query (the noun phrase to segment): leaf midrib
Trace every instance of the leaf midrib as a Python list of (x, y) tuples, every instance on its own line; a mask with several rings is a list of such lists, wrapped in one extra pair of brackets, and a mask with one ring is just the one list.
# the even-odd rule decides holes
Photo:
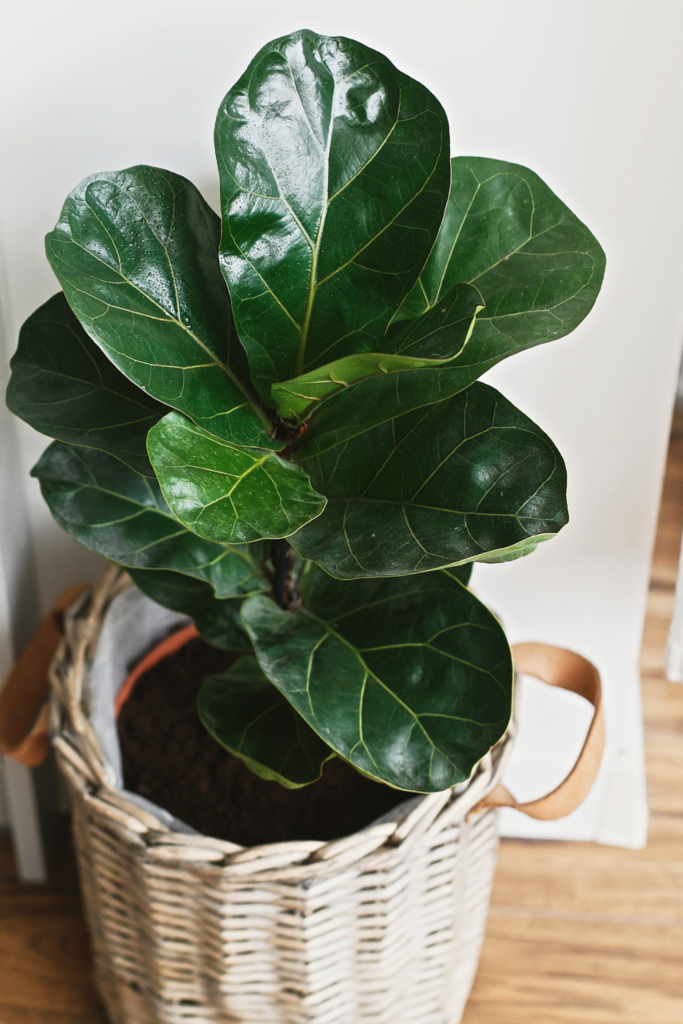
[[(322, 205), (320, 220), (316, 234), (315, 242), (311, 247), (311, 241), (307, 233), (304, 236), (311, 249), (311, 264), (307, 297), (303, 320), (300, 330), (295, 369), (298, 376), (303, 370), (306, 347), (317, 287), (317, 273), (318, 261), (324, 228), (329, 207), (329, 159), (333, 134), (333, 117), (337, 86), (332, 74), (333, 87), (330, 107), (331, 117), (328, 129), (328, 138), (323, 154), (323, 188)], [(301, 107), (307, 122), (311, 136), (316, 139), (302, 103)]]

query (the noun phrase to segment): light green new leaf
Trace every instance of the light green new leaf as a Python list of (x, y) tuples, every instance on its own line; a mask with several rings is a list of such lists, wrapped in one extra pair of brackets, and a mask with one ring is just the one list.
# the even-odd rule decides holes
[(233, 754), (242, 759), (253, 772), (262, 778), (276, 781), (287, 788), (296, 789), (317, 781), (321, 778), (324, 763), (334, 756), (333, 752), (263, 673), (255, 657), (240, 657), (227, 672), (208, 678), (201, 688), (198, 700), (198, 711), (202, 722), (215, 739)]
[(466, 285), (456, 285), (438, 305), (421, 316), (402, 325), (400, 330), (382, 339), (383, 351), (379, 353), (360, 353), (340, 359), (287, 382), (273, 385), (272, 394), (278, 415), (286, 419), (303, 420), (317, 403), (362, 379), (383, 374), (390, 374), (421, 367), (442, 365), (452, 360), (462, 352), (472, 333), (476, 315), (484, 306), (478, 290)]
[[(322, 451), (375, 425), (390, 421), (396, 414), (440, 401), (466, 388), (499, 361), (528, 348), (557, 339), (573, 331), (589, 313), (600, 290), (605, 268), (605, 253), (589, 230), (534, 173), (518, 165), (485, 158), (458, 157), (452, 160), (453, 176), (450, 198), (438, 239), (418, 283), (400, 310), (399, 317), (416, 317), (439, 304), (457, 282), (466, 282), (478, 289), (485, 301), (465, 350), (445, 366), (411, 369), (398, 374), (364, 380), (323, 403), (312, 415), (307, 440), (310, 451)], [(402, 328), (404, 323), (398, 322), (389, 330)]]
[(200, 537), (220, 543), (247, 543), (265, 538), (284, 538), (322, 512), (326, 500), (313, 489), (304, 470), (274, 454), (234, 447), (209, 434), (178, 413), (172, 412), (162, 419), (148, 435), (148, 452), (166, 501), (179, 520)]
[(450, 179), (448, 123), (442, 107), (428, 89), (397, 70), (382, 54), (349, 39), (323, 36), (306, 30), (275, 40), (262, 48), (219, 107), (215, 140), (221, 182), (222, 217), (221, 265), (230, 289), (237, 326), (246, 349), (255, 382), (267, 403), (272, 382), (289, 380), (329, 362), (355, 353), (384, 351), (378, 341), (418, 277), (437, 235), (447, 199)]
[(467, 368), (453, 368), (449, 365), (440, 367), (415, 369), (406, 369), (401, 372), (367, 378), (332, 395), (314, 408), (306, 426), (306, 433), (301, 443), (306, 459), (324, 453), (379, 426), (389, 424), (399, 415), (438, 403), (469, 387), (476, 379)]
[(314, 486), (329, 499), (324, 513), (290, 538), (301, 555), (317, 562), (336, 578), (348, 579), (369, 576), (401, 576), (470, 561), (510, 560), (528, 552), (559, 531), (567, 521), (565, 467), (560, 454), (547, 435), (496, 390), (479, 382), (452, 398), (398, 417), (316, 457), (306, 458), (305, 443), (297, 456), (310, 474)]
[(67, 198), (58, 225), (46, 238), (47, 256), (75, 313), (88, 333), (125, 375), (158, 400), (181, 411), (208, 430), (236, 444), (275, 449), (283, 446), (269, 437), (270, 422), (250, 392), (245, 355), (235, 331), (228, 293), (217, 262), (220, 221), (188, 179), (157, 168), (141, 166), (87, 177)]
[(192, 618), (202, 638), (211, 645), (228, 650), (251, 650), (251, 643), (241, 623), (240, 612), (243, 597), (217, 599), (212, 587), (207, 583), (173, 571), (128, 568), (128, 572), (136, 585), (144, 594), (161, 605), (174, 611), (186, 614)]
[(242, 617), (263, 671), (321, 738), (340, 755), (373, 778), (398, 788), (418, 792), (440, 791), (469, 778), (472, 769), (504, 732), (510, 718), (513, 675), (511, 654), (502, 629), (493, 615), (447, 570), (396, 580), (368, 580), (340, 583), (310, 564), (302, 579), (303, 608), (286, 612), (265, 596), (250, 597), (243, 605)]
[(51, 298), (30, 316), (21, 329), (18, 348), (10, 363), (12, 373), (7, 391), (7, 404), (11, 411), (42, 433), (69, 443), (99, 449), (115, 456), (136, 472), (149, 477), (154, 475), (147, 455), (146, 438), (148, 431), (169, 409), (149, 396), (119, 371), (87, 334), (70, 308), (62, 292)]
[(31, 472), (39, 479), (42, 493), (55, 520), (86, 548), (127, 567), (172, 570), (210, 583), (219, 597), (242, 596), (268, 588), (256, 561), (262, 554), (259, 546), (237, 548), (209, 542), (188, 531), (170, 512), (156, 481), (137, 474), (113, 457), (93, 449), (69, 446), (61, 442), (52, 442)]

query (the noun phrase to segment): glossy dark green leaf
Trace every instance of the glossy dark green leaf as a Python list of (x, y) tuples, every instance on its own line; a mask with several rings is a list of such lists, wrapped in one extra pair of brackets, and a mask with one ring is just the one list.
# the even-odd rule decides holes
[(148, 431), (169, 409), (149, 396), (119, 371), (87, 334), (70, 308), (62, 292), (51, 298), (30, 316), (21, 328), (18, 348), (10, 363), (12, 373), (7, 391), (7, 404), (11, 411), (42, 433), (69, 443), (99, 449), (115, 456), (132, 469), (146, 476), (154, 476), (147, 454), (146, 439)]
[(278, 415), (286, 419), (303, 420), (317, 403), (364, 378), (428, 366), (438, 366), (451, 361), (463, 351), (473, 331), (476, 315), (484, 307), (479, 291), (467, 285), (456, 285), (440, 303), (417, 318), (409, 321), (384, 339), (382, 353), (360, 353), (340, 359), (287, 382), (273, 385), (272, 394)]
[(459, 281), (476, 285), (483, 295), (487, 307), (478, 321), (469, 358), (475, 350), (478, 359), (488, 364), (515, 352), (567, 335), (582, 321), (591, 309), (602, 284), (606, 256), (594, 236), (535, 173), (519, 165), (488, 158), (458, 157), (452, 160), (453, 177), (450, 197), (438, 239), (415, 288), (398, 316), (414, 316), (433, 306)]
[(217, 262), (220, 222), (193, 185), (184, 177), (152, 167), (141, 166), (87, 177), (67, 198), (58, 225), (46, 238), (47, 255), (72, 308), (87, 331), (122, 372), (152, 396), (187, 415), (211, 432), (235, 443), (264, 448), (282, 447), (268, 436), (270, 422), (249, 391), (246, 360), (233, 324), (228, 293)]
[(436, 237), (447, 200), (450, 179), (448, 123), (442, 107), (428, 89), (397, 70), (384, 56), (353, 40), (323, 36), (304, 30), (274, 41), (261, 49), (219, 107), (215, 137), (221, 183), (223, 226), (220, 261), (230, 289), (236, 321), (257, 385), (267, 402), (273, 381), (286, 381), (333, 360), (359, 352), (384, 351), (378, 343), (395, 312), (416, 281)]
[(324, 513), (290, 538), (301, 555), (319, 563), (335, 577), (347, 579), (365, 576), (402, 576), (469, 561), (511, 560), (555, 534), (567, 522), (565, 466), (559, 452), (544, 432), (492, 387), (478, 383), (452, 398), (398, 417), (316, 457), (305, 459), (305, 446), (299, 455), (315, 486), (329, 499)]
[(399, 317), (416, 317), (437, 305), (456, 283), (467, 282), (479, 289), (486, 307), (477, 317), (473, 333), (464, 351), (446, 366), (408, 370), (391, 376), (365, 380), (323, 402), (311, 419), (307, 441), (311, 450), (322, 451), (377, 424), (390, 421), (398, 410), (407, 411), (437, 402), (461, 391), (504, 358), (531, 347), (559, 338), (573, 331), (589, 313), (600, 290), (605, 268), (605, 253), (589, 230), (534, 173), (521, 166), (485, 158), (455, 157), (451, 195), (437, 242), (418, 282), (399, 313)]
[(200, 537), (221, 543), (246, 543), (264, 538), (281, 538), (287, 536), (319, 514), (325, 506), (325, 498), (314, 491), (304, 470), (272, 453), (232, 446), (204, 431), (179, 413), (171, 411), (148, 434), (148, 451), (166, 501), (179, 520)]
[(42, 493), (55, 520), (85, 547), (127, 567), (150, 569), (169, 569), (211, 583), (218, 597), (232, 597), (256, 592), (268, 588), (255, 561), (262, 554), (258, 545), (240, 548), (211, 543), (188, 531), (169, 511), (156, 481), (137, 474), (113, 457), (93, 449), (69, 446), (61, 442), (52, 442), (32, 471), (32, 475), (39, 479)]
[(320, 780), (324, 763), (335, 754), (262, 672), (255, 657), (240, 657), (228, 672), (208, 678), (199, 692), (198, 709), (202, 722), (215, 739), (233, 754), (242, 759), (253, 772), (263, 778), (276, 781), (287, 788), (296, 789)]
[(172, 571), (128, 568), (128, 572), (136, 585), (145, 595), (164, 607), (191, 616), (202, 638), (214, 646), (229, 650), (251, 650), (251, 643), (241, 623), (240, 612), (243, 597), (217, 599), (211, 585), (200, 580)]
[(503, 630), (495, 618), (448, 570), (396, 580), (368, 580), (340, 583), (310, 564), (302, 579), (303, 608), (286, 612), (265, 595), (246, 599), (241, 613), (263, 671), (328, 745), (363, 772), (397, 788), (419, 792), (440, 791), (467, 779), (475, 765), (502, 735), (510, 718), (513, 673), (511, 655)]

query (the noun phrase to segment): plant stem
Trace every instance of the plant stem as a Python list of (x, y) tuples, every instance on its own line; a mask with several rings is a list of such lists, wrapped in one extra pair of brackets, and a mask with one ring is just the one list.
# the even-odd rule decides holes
[(271, 558), (274, 570), (273, 581), (273, 598), (282, 609), (287, 609), (286, 592), (287, 579), (290, 569), (290, 546), (286, 539), (271, 540)]

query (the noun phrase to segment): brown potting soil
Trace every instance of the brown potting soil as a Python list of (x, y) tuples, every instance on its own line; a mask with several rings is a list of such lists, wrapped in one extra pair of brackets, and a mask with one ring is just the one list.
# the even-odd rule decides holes
[(248, 846), (291, 840), (329, 840), (352, 834), (388, 811), (409, 795), (361, 776), (349, 765), (337, 757), (325, 764), (321, 781), (295, 791), (254, 775), (241, 760), (227, 752), (202, 726), (196, 710), (197, 693), (204, 679), (228, 668), (236, 656), (212, 647), (196, 638), (143, 674), (121, 710), (118, 721), (125, 788), (151, 800), (203, 834)]

